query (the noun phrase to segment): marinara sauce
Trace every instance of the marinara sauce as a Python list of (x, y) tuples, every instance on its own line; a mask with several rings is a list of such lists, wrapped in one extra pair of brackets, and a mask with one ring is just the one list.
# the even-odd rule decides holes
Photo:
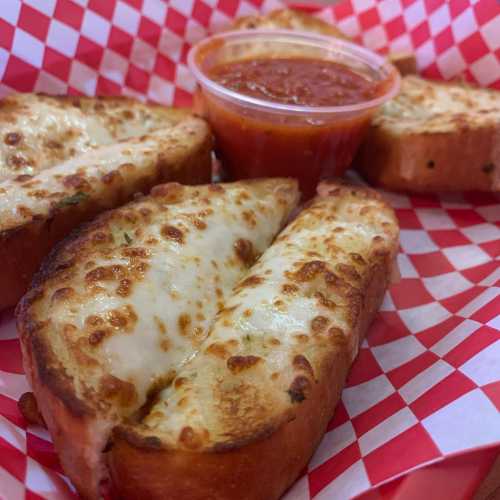
[[(322, 179), (341, 175), (349, 165), (367, 127), (373, 110), (353, 114), (343, 113), (332, 115), (327, 113), (295, 114), (276, 110), (264, 113), (253, 107), (242, 108), (220, 99), (215, 94), (205, 94), (205, 111), (215, 133), (217, 153), (229, 175), (233, 178), (250, 178), (268, 176), (290, 176), (298, 178), (304, 199), (315, 195), (317, 183)], [(374, 99), (385, 91), (388, 82), (373, 81), (340, 63), (328, 60), (303, 57), (286, 57), (262, 58), (238, 60), (214, 66), (207, 71), (208, 78), (231, 91), (264, 101), (308, 108), (352, 105)]]
[(372, 99), (378, 95), (378, 85), (357, 74), (346, 66), (334, 61), (304, 58), (279, 58), (267, 59), (263, 58), (231, 62), (216, 66), (210, 70), (208, 76), (214, 81), (231, 90), (256, 98), (284, 104), (308, 106), (342, 106)]

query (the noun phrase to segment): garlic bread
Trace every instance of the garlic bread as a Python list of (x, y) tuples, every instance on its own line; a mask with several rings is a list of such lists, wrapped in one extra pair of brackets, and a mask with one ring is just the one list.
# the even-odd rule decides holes
[(306, 465), (324, 433), (339, 398), (346, 376), (368, 327), (383, 298), (398, 247), (398, 227), (394, 213), (378, 194), (368, 189), (330, 184), (326, 196), (316, 198), (280, 235), (239, 283), (218, 314), (198, 353), (186, 363), (168, 387), (161, 392), (142, 420), (117, 427), (109, 454), (109, 463), (113, 485), (120, 498), (195, 500), (210, 498), (221, 500), (277, 500), (295, 480)]
[(14, 178), (20, 175), (33, 175), (42, 170), (84, 153), (96, 147), (147, 134), (158, 128), (166, 128), (176, 124), (190, 115), (189, 110), (146, 104), (131, 98), (123, 97), (100, 97), (54, 96), (24, 93), (10, 94), (0, 101), (0, 181)]
[(103, 214), (60, 244), (45, 261), (31, 288), (17, 307), (17, 319), (23, 351), (24, 365), (43, 417), (51, 434), (63, 468), (84, 498), (98, 498), (100, 482), (106, 478), (104, 455), (112, 429), (126, 418), (139, 418), (155, 400), (157, 393), (168, 384), (198, 349), (206, 335), (208, 327), (235, 284), (272, 241), (298, 202), (299, 195), (295, 180), (269, 179), (192, 187), (174, 183), (156, 186), (150, 195)]
[(0, 283), (0, 309), (15, 305), (27, 288), (34, 273), (51, 248), (79, 224), (90, 219), (100, 212), (127, 202), (137, 192), (148, 192), (153, 185), (166, 181), (177, 181), (192, 184), (210, 181), (211, 172), (211, 133), (205, 121), (195, 117), (187, 117), (175, 125), (158, 129), (146, 135), (92, 149), (81, 155), (40, 171), (33, 175), (23, 174), (0, 182), (0, 258), (3, 268)]
[(460, 84), (434, 82), (415, 76), (405, 76), (402, 81), (400, 94), (382, 106), (375, 116), (365, 140), (362, 144), (354, 164), (367, 180), (376, 185), (392, 190), (404, 190), (421, 192), (477, 190), (482, 191), (500, 191), (500, 92), (494, 90), (477, 88)]

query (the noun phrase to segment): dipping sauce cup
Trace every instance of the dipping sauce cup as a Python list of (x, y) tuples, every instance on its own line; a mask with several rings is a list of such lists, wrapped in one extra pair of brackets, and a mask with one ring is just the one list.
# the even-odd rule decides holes
[(200, 86), (201, 107), (213, 130), (216, 140), (216, 153), (231, 179), (280, 176), (298, 178), (304, 199), (312, 197), (320, 180), (342, 175), (349, 166), (376, 109), (399, 91), (400, 77), (396, 69), (382, 57), (362, 47), (339, 39), (306, 33), (281, 30), (249, 30), (228, 32), (207, 38), (193, 47), (188, 56), (188, 63)]

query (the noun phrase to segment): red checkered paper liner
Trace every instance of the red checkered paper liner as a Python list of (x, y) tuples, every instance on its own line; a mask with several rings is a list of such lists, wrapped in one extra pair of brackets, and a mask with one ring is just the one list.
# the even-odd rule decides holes
[[(324, 438), (303, 475), (286, 495), (287, 500), (350, 498), (421, 465), (455, 453), (500, 443), (500, 196), (481, 194), (410, 196), (387, 193), (401, 224), (401, 243), (398, 261), (402, 276), (400, 283), (392, 286), (354, 364), (339, 406)], [(189, 104), (195, 83), (186, 66), (186, 55), (191, 43), (228, 25), (237, 16), (272, 10), (281, 5), (275, 0), (232, 1), (228, 0), (29, 0), (2, 0), (0, 11), (0, 96), (14, 91), (84, 94), (123, 94), (176, 105)], [(468, 1), (350, 0), (318, 12), (319, 17), (334, 23), (358, 41), (381, 52), (414, 50), (420, 71), (429, 77), (444, 78), (464, 77), (485, 86), (500, 88), (500, 5), (494, 0)], [(63, 474), (46, 430), (26, 424), (16, 406), (19, 396), (29, 389), (23, 372), (19, 343), (11, 311), (0, 314), (0, 496), (10, 500), (75, 498), (75, 494)]]

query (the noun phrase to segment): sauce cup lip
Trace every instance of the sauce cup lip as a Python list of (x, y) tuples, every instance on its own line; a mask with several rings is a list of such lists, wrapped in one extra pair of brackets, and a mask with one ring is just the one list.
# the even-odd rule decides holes
[[(401, 81), (401, 76), (395, 67), (383, 57), (368, 49), (353, 43), (333, 37), (304, 32), (289, 30), (263, 29), (251, 29), (230, 31), (213, 35), (202, 40), (193, 46), (190, 50), (187, 57), (188, 66), (200, 85), (219, 97), (240, 105), (268, 112), (302, 115), (311, 114), (359, 113), (379, 106), (386, 102), (399, 92)], [(379, 73), (386, 72), (387, 79), (392, 78), (391, 84), (384, 93), (376, 98), (353, 104), (337, 106), (312, 106), (290, 105), (252, 97), (229, 89), (209, 78), (202, 70), (197, 59), (199, 52), (210, 44), (219, 46), (218, 42), (238, 40), (250, 42), (267, 40), (270, 44), (276, 36), (282, 41), (332, 50), (359, 62), (364, 63)]]

